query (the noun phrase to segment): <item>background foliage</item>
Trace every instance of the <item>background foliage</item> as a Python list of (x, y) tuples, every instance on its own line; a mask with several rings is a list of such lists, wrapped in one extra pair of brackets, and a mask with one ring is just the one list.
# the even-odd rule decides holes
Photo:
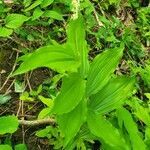
[[(82, 0), (78, 1), (64, 0), (22, 0), (6, 0), (0, 2), (0, 86), (0, 149), (4, 150), (49, 149), (67, 149), (65, 150), (78, 149), (131, 150), (136, 150), (140, 148), (142, 150), (149, 150), (150, 142), (150, 48), (150, 12), (149, 1), (129, 0)], [(40, 125), (34, 128), (33, 124), (29, 123), (29, 127), (21, 124), (21, 120), (38, 121), (42, 119), (54, 119), (53, 124), (48, 123)], [(30, 139), (28, 135), (32, 135)]]

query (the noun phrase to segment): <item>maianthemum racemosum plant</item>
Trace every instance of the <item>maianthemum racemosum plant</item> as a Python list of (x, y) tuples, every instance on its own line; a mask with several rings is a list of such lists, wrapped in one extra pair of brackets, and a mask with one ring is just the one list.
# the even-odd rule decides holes
[[(122, 107), (125, 101), (132, 93), (135, 81), (135, 77), (119, 76), (114, 76), (113, 74), (123, 54), (124, 44), (120, 44), (120, 46), (115, 48), (107, 49), (103, 52), (99, 54), (90, 62), (88, 59), (88, 52), (89, 52), (85, 38), (85, 25), (82, 16), (79, 16), (79, 18), (75, 20), (70, 20), (70, 21), (67, 27), (67, 42), (63, 44), (54, 43), (54, 45), (50, 45), (40, 48), (34, 52), (24, 56), (19, 59), (23, 61), (19, 68), (14, 72), (14, 76), (15, 75), (21, 74), (40, 67), (48, 67), (61, 74), (65, 74), (62, 79), (62, 83), (61, 88), (59, 93), (54, 100), (54, 105), (50, 113), (56, 115), (56, 119), (59, 126), (64, 136), (64, 149), (72, 149), (74, 148), (68, 148), (68, 145), (73, 145), (74, 141), (80, 133), (82, 125), (86, 125), (87, 129), (102, 143), (102, 148), (106, 150), (130, 150), (132, 149), (137, 150), (140, 146), (140, 150), (145, 150), (146, 147), (132, 118), (130, 114), (126, 109)], [(116, 126), (112, 125), (111, 121), (104, 116), (113, 110), (116, 110), (116, 114), (118, 118), (118, 125)], [(128, 134), (123, 135), (124, 127)]]

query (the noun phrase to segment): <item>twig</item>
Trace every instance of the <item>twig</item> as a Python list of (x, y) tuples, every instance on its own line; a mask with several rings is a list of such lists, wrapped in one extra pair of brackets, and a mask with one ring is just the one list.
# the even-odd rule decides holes
[(19, 120), (19, 124), (21, 125), (30, 126), (36, 126), (44, 124), (48, 124), (52, 125), (55, 124), (55, 120), (51, 118), (46, 118), (48, 119), (42, 119), (30, 121), (24, 120)]
[(18, 110), (16, 116), (18, 117), (20, 112), (22, 103), (20, 99), (19, 104)]
[[(10, 73), (3, 84), (0, 88), (0, 91), (3, 89), (9, 80), (16, 67), (17, 63), (18, 62), (15, 62), (11, 72)], [(16, 56), (16, 61), (18, 59), (19, 53), (17, 53)]]
[(105, 26), (103, 24), (100, 20), (99, 21), (98, 15), (95, 9), (94, 8), (94, 12), (93, 10), (95, 18), (99, 27)]
[(6, 95), (10, 93), (11, 91), (10, 90), (12, 87), (15, 81), (15, 78), (7, 89), (4, 95)]
[[(22, 125), (22, 139), (23, 141), (21, 142), (25, 143), (25, 132), (24, 125)], [(24, 101), (21, 101), (21, 113), (24, 117), (24, 102)], [(23, 116), (22, 119), (23, 121), (24, 119), (24, 118)]]

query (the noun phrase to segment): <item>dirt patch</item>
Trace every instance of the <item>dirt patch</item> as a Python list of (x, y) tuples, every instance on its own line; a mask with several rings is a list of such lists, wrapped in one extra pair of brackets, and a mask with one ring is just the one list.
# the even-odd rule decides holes
[[(20, 126), (16, 133), (11, 137), (10, 136), (12, 144), (13, 145), (25, 142), (29, 150), (47, 150), (51, 149), (48, 143), (48, 139), (41, 139), (36, 137), (35, 134), (36, 130), (37, 130), (45, 127), (39, 127), (33, 128)], [(11, 100), (5, 104), (0, 106), (0, 116), (6, 115), (10, 115), (14, 114), (16, 115), (20, 106), (19, 95), (18, 93), (15, 93), (15, 91), (13, 83), (15, 79), (15, 78), (19, 78), (21, 77), (16, 77), (14, 78), (10, 78), (3, 88), (1, 89), (0, 94), (4, 94), (5, 93), (9, 90), (9, 95), (11, 96)], [(16, 60), (17, 52), (14, 51), (10, 49), (5, 50), (1, 48), (0, 53), (1, 53), (0, 58), (0, 74), (0, 87), (4, 84), (8, 76), (12, 70)], [(39, 85), (43, 83), (43, 81), (51, 77), (51, 73), (49, 69), (45, 68), (39, 68), (31, 73), (31, 75), (29, 79), (30, 85), (32, 89), (36, 89)], [(21, 111), (18, 115), (19, 118), (24, 117), (24, 119), (32, 119), (30, 120), (36, 119), (38, 114), (43, 107), (43, 103), (42, 105), (41, 103), (36, 101), (30, 104), (26, 103), (23, 104), (23, 110), (25, 115), (23, 117), (21, 113)], [(2, 144), (7, 136), (8, 138), (9, 136), (9, 135), (4, 135), (6, 136), (0, 137), (0, 140)], [(27, 85), (27, 91), (29, 91), (29, 87)], [(33, 109), (29, 109), (29, 105), (31, 108)], [(9, 89), (10, 85), (12, 87)]]

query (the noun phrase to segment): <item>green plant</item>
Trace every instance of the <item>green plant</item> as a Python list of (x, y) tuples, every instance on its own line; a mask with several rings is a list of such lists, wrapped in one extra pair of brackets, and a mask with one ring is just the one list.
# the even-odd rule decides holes
[[(24, 131), (24, 125), (36, 125), (43, 120), (52, 124), (41, 130), (41, 127), (36, 133), (37, 138), (47, 138), (53, 149), (64, 149), (68, 150), (75, 149), (80, 150), (93, 149), (94, 142), (100, 141), (100, 149), (109, 150), (136, 150), (140, 148), (142, 150), (148, 150), (150, 143), (150, 124), (149, 105), (150, 95), (149, 91), (150, 87), (149, 71), (150, 69), (148, 60), (149, 56), (148, 48), (149, 44), (149, 8), (141, 8), (139, 0), (127, 1), (107, 0), (103, 1), (93, 0), (95, 1), (83, 0), (78, 1), (66, 0), (62, 1), (58, 0), (38, 0), (34, 1), (30, 0), (19, 1), (17, 0), (8, 5), (5, 1), (0, 2), (0, 37), (3, 44), (0, 53), (8, 40), (14, 42), (8, 47), (15, 47), (15, 53), (22, 55), (15, 64), (22, 61), (21, 65), (14, 73), (9, 75), (8, 78), (18, 75), (14, 82), (14, 93), (18, 93), (18, 97), (21, 101), (19, 104), (27, 106), (27, 111), (32, 110), (32, 104), (37, 103), (42, 103), (36, 120), (32, 121), (20, 120), (17, 112), (18, 117), (6, 115), (0, 118), (0, 134), (4, 135), (0, 143), (0, 149), (14, 149), (16, 150), (28, 148), (23, 144), (14, 145), (17, 143), (11, 144), (10, 140), (5, 139), (5, 135), (14, 138), (9, 134), (14, 134), (20, 124)], [(37, 90), (33, 90), (29, 84), (30, 92), (26, 88), (26, 81), (21, 82), (29, 75), (31, 75), (29, 71), (42, 67), (46, 67), (52, 70), (50, 79), (41, 83)], [(13, 96), (9, 90), (4, 93), (0, 94), (0, 105), (5, 106), (8, 101), (13, 100)], [(28, 72), (23, 78), (22, 74)], [(2, 55), (0, 61), (4, 60)], [(25, 121), (25, 124), (21, 124)]]
[(48, 67), (55, 70), (59, 73), (63, 73), (67, 74), (62, 78), (62, 84), (60, 92), (54, 100), (54, 105), (51, 114), (56, 114), (57, 121), (60, 128), (64, 136), (64, 142), (63, 147), (65, 148), (77, 134), (84, 123), (88, 122), (88, 127), (93, 134), (101, 139), (101, 141), (104, 145), (108, 145), (114, 147), (122, 149), (128, 149), (124, 139), (121, 136), (119, 132), (109, 121), (105, 120), (103, 115), (113, 110), (118, 108), (123, 105), (128, 96), (131, 96), (132, 91), (135, 81), (134, 77), (117, 76), (113, 77), (113, 73), (118, 65), (123, 53), (124, 45), (122, 44), (118, 47), (106, 50), (102, 53), (98, 55), (93, 59), (92, 63), (89, 63), (88, 58), (88, 51), (85, 39), (84, 21), (81, 15), (77, 20), (70, 20), (67, 29), (67, 42), (63, 44), (59, 44), (49, 45), (45, 47), (40, 48), (34, 52), (30, 54), (24, 56), (20, 58), (23, 62), (19, 68), (14, 72), (14, 76), (43, 66)]

